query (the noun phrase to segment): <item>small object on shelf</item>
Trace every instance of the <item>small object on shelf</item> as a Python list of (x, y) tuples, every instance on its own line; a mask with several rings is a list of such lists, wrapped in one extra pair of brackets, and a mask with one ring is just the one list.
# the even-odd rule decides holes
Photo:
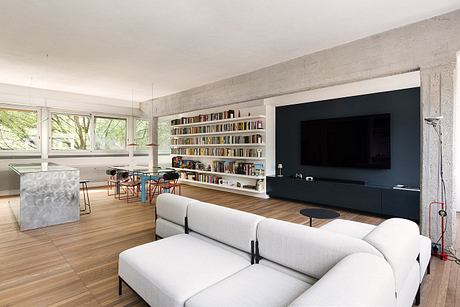
[(278, 170), (278, 175), (276, 176), (280, 177), (284, 177), (283, 176), (282, 172), (283, 166), (280, 162), (277, 166)]
[(304, 178), (306, 179), (304, 180), (309, 181), (313, 181), (313, 177), (309, 176), (308, 176)]
[(256, 190), (258, 191), (262, 191), (264, 188), (264, 181), (261, 179), (260, 179), (256, 181)]
[(254, 185), (244, 185), (242, 186), (244, 189), (257, 190), (256, 186)]
[(248, 111), (248, 117), (252, 116), (251, 115), (250, 111), (249, 113)]
[(239, 109), (238, 112), (238, 117), (241, 117), (241, 114)]

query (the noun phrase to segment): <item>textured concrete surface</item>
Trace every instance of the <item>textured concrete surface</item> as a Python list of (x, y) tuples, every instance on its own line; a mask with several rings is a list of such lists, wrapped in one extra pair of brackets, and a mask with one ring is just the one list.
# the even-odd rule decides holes
[[(421, 104), (422, 116), (443, 115), (444, 163), (448, 203), (447, 244), (451, 245), (455, 237), (455, 209), (456, 196), (453, 192), (454, 170), (454, 152), (453, 148), (454, 132), (454, 82), (456, 55), (460, 50), (460, 9), (453, 12), (336, 47), (311, 54), (245, 74), (216, 82), (171, 95), (154, 99), (154, 116), (162, 116), (281, 95), (385, 76), (420, 70), (422, 95)], [(428, 204), (433, 200), (438, 200), (438, 168), (437, 141), (430, 127), (422, 124), (422, 157), (421, 176), (422, 180), (421, 213), (421, 226), (423, 234), (428, 234), (429, 213)], [(440, 227), (436, 219), (432, 226), (433, 232), (431, 237), (435, 242), (440, 236)], [(150, 109), (149, 102), (144, 102), (142, 108)]]
[(16, 216), (21, 231), (70, 222), (77, 221), (80, 219), (79, 178), (79, 170), (73, 171), (60, 171), (46, 172), (28, 173), (20, 175), (20, 203), (12, 208)]

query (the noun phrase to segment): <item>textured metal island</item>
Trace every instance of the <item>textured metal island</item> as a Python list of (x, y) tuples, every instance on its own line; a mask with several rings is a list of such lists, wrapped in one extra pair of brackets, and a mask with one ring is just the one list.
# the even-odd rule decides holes
[(22, 164), (13, 164), (9, 165), (10, 169), (15, 175), (14, 177), (19, 181), (20, 191), (20, 196), (18, 200), (9, 203), (15, 216), (21, 231), (39, 228), (64, 223), (77, 221), (80, 219), (79, 170), (74, 168), (45, 162), (44, 163)]

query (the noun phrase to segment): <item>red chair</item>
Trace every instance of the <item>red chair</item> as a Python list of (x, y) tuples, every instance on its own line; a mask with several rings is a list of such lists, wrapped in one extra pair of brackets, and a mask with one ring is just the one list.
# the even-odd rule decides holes
[(149, 195), (149, 200), (150, 204), (152, 204), (155, 194), (160, 194), (160, 184), (162, 180), (162, 178), (157, 178), (159, 179), (150, 179), (149, 182), (149, 189), (148, 187)]
[[(109, 176), (107, 180), (107, 195), (110, 196), (117, 195), (117, 191), (116, 187), (118, 183), (117, 175), (117, 171), (114, 169), (107, 169), (106, 172), (107, 176), (108, 174)], [(114, 189), (115, 191), (112, 195), (111, 193)]]

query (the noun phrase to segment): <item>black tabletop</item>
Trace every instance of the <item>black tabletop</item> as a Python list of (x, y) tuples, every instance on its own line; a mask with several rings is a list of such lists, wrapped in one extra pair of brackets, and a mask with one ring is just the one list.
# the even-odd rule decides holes
[(332, 210), (317, 208), (308, 208), (300, 210), (300, 214), (311, 218), (328, 219), (333, 219), (338, 217), (341, 215), (337, 212)]

